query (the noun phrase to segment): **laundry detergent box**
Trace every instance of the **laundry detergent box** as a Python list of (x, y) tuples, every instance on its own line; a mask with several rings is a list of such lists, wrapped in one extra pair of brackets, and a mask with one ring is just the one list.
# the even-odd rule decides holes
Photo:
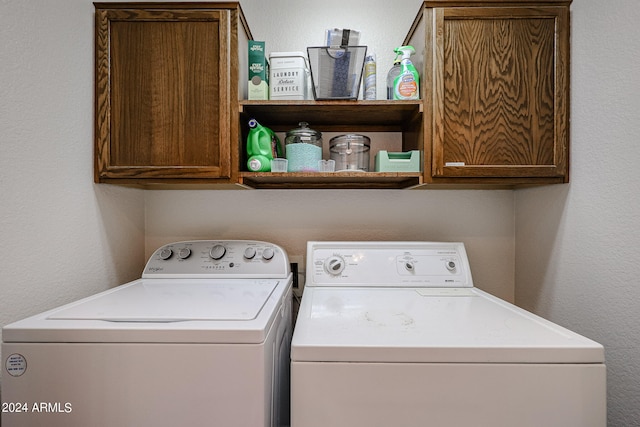
[(306, 57), (303, 52), (273, 52), (269, 54), (270, 70), (270, 99), (275, 100), (302, 100), (309, 99), (309, 85), (310, 73)]
[(249, 40), (248, 45), (248, 61), (249, 65), (248, 86), (248, 100), (269, 100), (269, 64), (265, 52), (265, 41), (259, 41)]

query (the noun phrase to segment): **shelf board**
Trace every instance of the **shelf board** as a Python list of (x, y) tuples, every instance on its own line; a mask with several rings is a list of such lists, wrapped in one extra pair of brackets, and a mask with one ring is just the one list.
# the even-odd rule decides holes
[(240, 172), (240, 183), (246, 186), (257, 189), (400, 189), (413, 187), (422, 184), (422, 174), (418, 172), (342, 172), (328, 173), (310, 172), (282, 173), (260, 172)]
[[(378, 100), (372, 101), (337, 100), (329, 101), (300, 100), (264, 101), (244, 100), (239, 102), (239, 110), (245, 121), (252, 117), (276, 131), (286, 131), (296, 127), (302, 121), (310, 122), (310, 127), (323, 131), (374, 132), (403, 132), (416, 127), (416, 123), (421, 123), (423, 107), (422, 100), (404, 101)], [(295, 173), (271, 173), (241, 172), (239, 178), (241, 184), (247, 187), (258, 189), (401, 189), (414, 187), (423, 184), (422, 172), (346, 172), (324, 173), (315, 172)]]
[(392, 101), (388, 100), (368, 101), (347, 101), (343, 100), (329, 101), (290, 101), (246, 101), (240, 101), (240, 112), (255, 118), (259, 121), (266, 123), (275, 130), (288, 129), (302, 121), (309, 122), (313, 128), (334, 129), (339, 129), (346, 126), (384, 131), (401, 131), (405, 126), (422, 113), (422, 100), (406, 101)]

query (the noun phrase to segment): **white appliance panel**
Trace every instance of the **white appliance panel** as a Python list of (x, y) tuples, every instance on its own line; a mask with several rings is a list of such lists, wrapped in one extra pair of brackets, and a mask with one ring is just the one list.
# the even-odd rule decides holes
[(292, 426), (301, 427), (351, 426), (356, 427), (391, 426), (416, 427), (430, 426), (467, 427), (606, 427), (606, 369), (604, 364), (542, 364), (390, 363), (350, 363), (292, 362)]
[(464, 288), (459, 290), (431, 288), (427, 291), (417, 288), (342, 288), (338, 290), (324, 287), (307, 287), (299, 312), (292, 357), (293, 361), (424, 362), (548, 363), (603, 363), (604, 353), (601, 345), (492, 296), (480, 290)]
[(200, 241), (188, 241), (172, 243), (165, 245), (154, 252), (147, 263), (142, 274), (142, 278), (182, 278), (186, 277), (190, 279), (200, 278), (233, 279), (241, 278), (246, 279), (256, 278), (261, 279), (283, 278), (289, 271), (289, 264), (287, 255), (283, 249), (271, 243), (255, 241), (219, 240), (215, 241), (207, 240)]
[(286, 253), (275, 244), (253, 241), (193, 241), (170, 244), (157, 250), (148, 262), (141, 279), (3, 327), (2, 399), (13, 406), (2, 412), (2, 424), (13, 427), (53, 426), (76, 427), (152, 426), (177, 425), (204, 426), (212, 425), (281, 427), (289, 425), (289, 353), (291, 336), (292, 278)]
[(224, 279), (218, 282), (211, 279), (141, 279), (11, 324), (3, 329), (3, 342), (164, 342), (168, 343), (193, 342), (224, 343), (260, 343), (265, 340), (267, 328), (286, 301), (292, 278), (290, 273), (284, 280), (269, 279), (265, 280), (251, 279), (245, 281)]
[(603, 346), (475, 288), (471, 276), (470, 266), (462, 243), (432, 242), (307, 242), (307, 278), (292, 342), (292, 427), (316, 427), (334, 425), (357, 427), (400, 425), (406, 427), (438, 426), (457, 427), (477, 426), (482, 427), (604, 427), (606, 423), (606, 371)]
[(120, 287), (115, 291), (57, 310), (46, 318), (50, 320), (101, 320), (119, 322), (168, 322), (198, 320), (248, 320), (255, 319), (278, 284), (278, 280), (260, 281), (254, 280), (250, 282), (213, 281), (204, 279), (142, 280)]
[[(101, 427), (130, 426), (148, 427), (167, 426), (195, 426), (218, 425), (243, 427), (271, 425), (268, 407), (272, 400), (266, 392), (270, 387), (272, 371), (268, 358), (273, 357), (271, 346), (212, 344), (73, 344), (50, 343), (46, 344), (10, 344), (4, 346), (3, 352), (22, 354), (28, 362), (28, 367), (23, 377), (3, 377), (3, 402), (27, 402), (27, 412), (3, 413), (3, 425), (18, 427), (78, 427), (82, 426)], [(38, 411), (33, 408), (41, 402), (59, 404), (60, 411)], [(247, 404), (264, 401), (264, 405)], [(235, 411), (222, 410), (237, 407)]]
[(472, 287), (473, 283), (468, 264), (465, 249), (463, 243), (415, 242), (384, 242), (384, 247), (377, 242), (308, 242), (306, 286), (349, 287), (357, 286), (376, 287), (432, 287), (451, 288)]

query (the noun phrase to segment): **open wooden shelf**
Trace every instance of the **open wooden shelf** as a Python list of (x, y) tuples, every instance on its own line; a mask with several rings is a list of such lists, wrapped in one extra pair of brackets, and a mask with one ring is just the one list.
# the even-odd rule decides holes
[(296, 127), (300, 121), (312, 122), (314, 128), (320, 128), (326, 131), (402, 131), (422, 113), (422, 101), (390, 101), (386, 100), (370, 101), (289, 101), (273, 101), (240, 101), (240, 113), (247, 117), (256, 118), (259, 122), (264, 123), (276, 131), (285, 131)]
[[(421, 149), (418, 140), (406, 135), (415, 135), (422, 121), (422, 101), (390, 101), (386, 100), (366, 101), (354, 101), (340, 100), (330, 101), (296, 100), (274, 101), (245, 101), (239, 103), (241, 126), (245, 140), (247, 128), (242, 124), (253, 118), (277, 132), (284, 132), (297, 127), (299, 122), (310, 122), (314, 129), (324, 132), (364, 133), (371, 132), (398, 132), (403, 134), (403, 150)], [(315, 172), (295, 173), (258, 173), (240, 172), (239, 180), (242, 185), (258, 189), (397, 189), (408, 188), (423, 184), (423, 172), (346, 172), (324, 173)]]
[(292, 173), (287, 172), (277, 173), (265, 172), (261, 173), (251, 172), (240, 172), (240, 183), (249, 187), (259, 189), (401, 189), (416, 186), (422, 184), (422, 174), (418, 172), (403, 173), (389, 172), (345, 172), (323, 173), (316, 172)]

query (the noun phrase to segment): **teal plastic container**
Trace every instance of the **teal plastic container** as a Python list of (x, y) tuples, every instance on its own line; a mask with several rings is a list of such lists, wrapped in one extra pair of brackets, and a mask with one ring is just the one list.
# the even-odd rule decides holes
[(247, 139), (247, 144), (246, 148), (248, 157), (247, 164), (248, 170), (254, 172), (267, 172), (271, 170), (271, 161), (273, 158), (282, 157), (282, 149), (280, 140), (272, 130), (259, 124), (256, 119), (252, 119), (248, 122), (250, 130)]

